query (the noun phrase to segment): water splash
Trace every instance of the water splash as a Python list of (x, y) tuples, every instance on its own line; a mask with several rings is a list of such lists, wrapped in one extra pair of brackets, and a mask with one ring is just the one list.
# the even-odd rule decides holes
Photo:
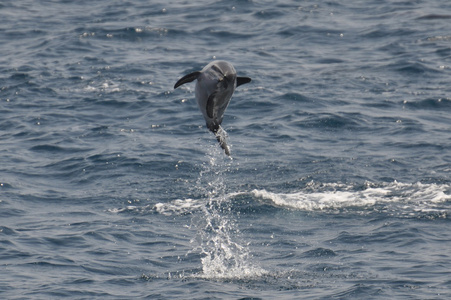
[(212, 279), (238, 279), (261, 276), (266, 272), (262, 269), (254, 265), (252, 261), (252, 256), (247, 245), (241, 241), (236, 241), (240, 239), (240, 232), (231, 213), (232, 204), (230, 196), (226, 192), (227, 187), (225, 178), (233, 162), (216, 147), (211, 149), (207, 154), (208, 162), (203, 164), (203, 168), (197, 181), (196, 186), (203, 195), (204, 201), (199, 215), (193, 217), (192, 224), (197, 230), (196, 242), (198, 243), (197, 249), (201, 251), (202, 273), (200, 277)]

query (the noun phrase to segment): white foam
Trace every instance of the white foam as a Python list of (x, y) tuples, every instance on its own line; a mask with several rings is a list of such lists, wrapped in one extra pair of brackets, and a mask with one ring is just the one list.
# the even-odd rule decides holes
[(157, 213), (168, 216), (173, 215), (179, 215), (192, 213), (198, 210), (202, 205), (202, 200), (186, 199), (178, 199), (167, 203), (159, 203), (155, 204), (153, 208)]
[(446, 184), (427, 184), (419, 183), (409, 184), (401, 183), (396, 182), (377, 185), (368, 183), (364, 189), (351, 185), (346, 185), (333, 183), (329, 184), (312, 185), (298, 192), (290, 193), (275, 193), (264, 190), (252, 190), (251, 195), (269, 202), (276, 206), (308, 211), (329, 210), (353, 207), (359, 207), (366, 208), (381, 204), (401, 204), (405, 207), (411, 208), (415, 210), (429, 210), (434, 208), (439, 204), (447, 201), (451, 201), (451, 186)]
[[(440, 204), (451, 200), (451, 185), (446, 184), (400, 183), (396, 181), (392, 183), (377, 184), (367, 183), (363, 186), (348, 185), (336, 183), (332, 183), (320, 184), (312, 183), (298, 192), (286, 193), (276, 193), (268, 191), (264, 189), (260, 190), (255, 189), (250, 192), (235, 192), (222, 195), (222, 199), (214, 199), (215, 194), (210, 191), (209, 196), (213, 196), (210, 200), (202, 199), (179, 199), (166, 203), (157, 203), (151, 209), (160, 214), (169, 216), (195, 213), (204, 207), (206, 201), (228, 201), (236, 196), (247, 195), (261, 200), (275, 206), (298, 210), (312, 211), (333, 210), (349, 208), (353, 207), (367, 209), (379, 205), (398, 205), (410, 210), (427, 212), (428, 211), (437, 211)], [(126, 209), (130, 210), (130, 206)]]

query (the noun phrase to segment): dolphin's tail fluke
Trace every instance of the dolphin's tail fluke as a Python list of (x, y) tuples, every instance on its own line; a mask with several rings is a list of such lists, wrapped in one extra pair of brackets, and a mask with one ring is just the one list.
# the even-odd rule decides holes
[(215, 135), (222, 149), (224, 149), (226, 155), (229, 156), (230, 156), (230, 149), (226, 141), (227, 137), (227, 133), (219, 124), (217, 129), (216, 127), (214, 130), (211, 130)]

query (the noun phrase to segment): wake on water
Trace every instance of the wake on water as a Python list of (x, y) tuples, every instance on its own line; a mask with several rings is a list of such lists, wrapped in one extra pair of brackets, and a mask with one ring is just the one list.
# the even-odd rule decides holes
[(451, 200), (451, 186), (448, 184), (428, 184), (418, 183), (410, 184), (395, 182), (376, 184), (367, 182), (362, 186), (350, 184), (328, 183), (324, 184), (320, 184), (312, 182), (305, 188), (299, 192), (287, 193), (274, 193), (263, 190), (253, 190), (249, 194), (257, 199), (268, 202), (273, 206), (305, 211), (322, 211), (332, 213), (352, 210), (357, 213), (364, 214), (370, 212), (383, 212), (391, 215), (413, 217), (420, 217), (424, 214), (434, 213), (435, 217), (447, 218), (448, 208), (442, 208), (443, 204)]
[[(317, 183), (312, 181), (300, 191), (288, 193), (281, 193), (271, 192), (264, 189), (224, 194), (223, 196), (229, 203), (238, 197), (246, 197), (258, 203), (264, 203), (276, 207), (287, 209), (311, 212), (318, 212), (335, 213), (352, 210), (357, 213), (364, 214), (371, 212), (382, 212), (397, 216), (422, 217), (421, 213), (435, 213), (436, 217), (444, 218), (448, 217), (449, 208), (445, 207), (447, 202), (451, 201), (451, 184), (401, 183), (396, 181), (389, 183), (373, 183), (367, 182), (363, 185), (335, 183)], [(202, 200), (188, 199), (179, 199), (166, 203), (158, 203), (152, 208), (157, 212), (164, 215), (185, 214), (194, 212), (202, 208)]]

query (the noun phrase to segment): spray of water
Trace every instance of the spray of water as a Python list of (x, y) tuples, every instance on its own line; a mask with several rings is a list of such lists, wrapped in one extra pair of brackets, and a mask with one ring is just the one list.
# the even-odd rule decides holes
[(260, 276), (266, 272), (258, 267), (253, 262), (248, 246), (243, 243), (238, 227), (231, 211), (233, 203), (226, 192), (226, 176), (234, 162), (223, 154), (217, 147), (211, 149), (207, 154), (207, 161), (203, 166), (198, 179), (196, 185), (205, 200), (202, 205), (198, 216), (193, 217), (193, 225), (197, 230), (197, 234), (193, 242), (197, 243), (197, 249), (201, 251), (202, 272), (201, 277), (208, 278), (231, 279), (239, 279)]

